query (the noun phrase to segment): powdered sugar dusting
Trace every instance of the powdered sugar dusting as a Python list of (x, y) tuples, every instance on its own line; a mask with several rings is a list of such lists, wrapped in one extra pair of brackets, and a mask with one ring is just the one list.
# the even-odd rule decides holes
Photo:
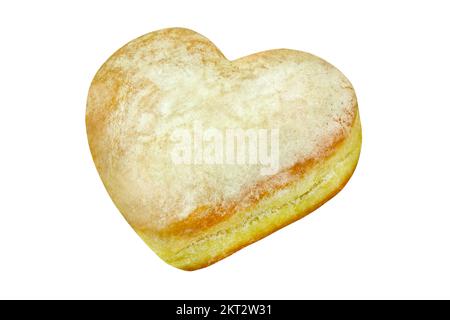
[[(116, 106), (106, 119), (106, 126), (98, 152), (105, 160), (100, 171), (102, 178), (119, 207), (135, 225), (161, 229), (171, 223), (185, 218), (198, 207), (220, 205), (237, 198), (261, 181), (260, 165), (175, 165), (170, 158), (171, 147), (170, 135), (176, 128), (190, 128), (194, 120), (218, 129), (245, 128), (280, 129), (280, 172), (296, 164), (322, 155), (337, 137), (344, 136), (351, 126), (355, 113), (355, 96), (350, 84), (338, 70), (322, 60), (306, 53), (289, 50), (268, 51), (231, 62), (223, 58), (220, 52), (203, 37), (191, 31), (174, 29), (169, 35), (153, 34), (140, 38), (123, 48), (102, 67), (118, 69), (126, 76), (126, 84), (122, 85), (117, 92)], [(276, 185), (288, 180), (287, 172), (276, 177)], [(97, 93), (91, 92), (90, 101), (98, 101)], [(96, 109), (92, 102), (89, 108)]]

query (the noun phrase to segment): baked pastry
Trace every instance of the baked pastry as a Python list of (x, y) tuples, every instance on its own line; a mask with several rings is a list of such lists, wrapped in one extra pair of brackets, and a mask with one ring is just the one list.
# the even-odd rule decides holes
[(86, 122), (90, 150), (103, 183), (118, 209), (143, 240), (166, 262), (178, 268), (192, 270), (207, 266), (260, 239), (313, 211), (340, 191), (352, 175), (358, 161), (361, 144), (361, 129), (354, 89), (344, 75), (330, 64), (312, 54), (286, 49), (265, 51), (230, 61), (205, 37), (188, 29), (172, 28), (152, 32), (128, 43), (109, 58), (94, 77), (88, 95)]

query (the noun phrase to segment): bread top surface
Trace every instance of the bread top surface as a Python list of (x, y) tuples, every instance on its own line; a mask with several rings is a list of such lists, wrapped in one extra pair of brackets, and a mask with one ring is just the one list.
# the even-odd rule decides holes
[[(337, 143), (348, 135), (357, 113), (356, 97), (351, 84), (340, 71), (320, 58), (304, 52), (284, 49), (267, 51), (230, 61), (206, 38), (191, 30), (176, 28), (152, 32), (128, 43), (111, 56), (96, 74), (89, 90), (86, 118), (89, 143), (94, 160), (103, 182), (116, 205), (133, 227), (158, 231), (164, 230), (192, 216), (208, 219), (208, 215), (223, 216), (257, 201), (265, 195), (280, 189), (296, 179), (309, 162), (325, 158)], [(172, 133), (181, 128), (193, 131), (193, 123), (225, 131), (231, 129), (279, 129), (279, 168), (276, 173), (266, 176), (261, 175), (262, 164), (174, 164), (171, 153), (174, 146)]]

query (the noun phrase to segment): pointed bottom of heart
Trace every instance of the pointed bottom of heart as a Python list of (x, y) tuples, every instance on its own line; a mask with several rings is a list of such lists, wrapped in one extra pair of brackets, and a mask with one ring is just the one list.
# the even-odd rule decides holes
[(257, 241), (312, 212), (330, 199), (340, 191), (351, 177), (359, 159), (361, 144), (361, 130), (359, 117), (356, 117), (352, 130), (345, 140), (340, 143), (329, 157), (322, 160), (306, 171), (298, 182), (264, 199), (248, 210), (236, 213), (227, 220), (211, 228), (200, 236), (186, 237), (155, 237), (152, 233), (141, 230), (136, 230), (142, 239), (167, 263), (177, 268), (190, 271), (206, 267)]

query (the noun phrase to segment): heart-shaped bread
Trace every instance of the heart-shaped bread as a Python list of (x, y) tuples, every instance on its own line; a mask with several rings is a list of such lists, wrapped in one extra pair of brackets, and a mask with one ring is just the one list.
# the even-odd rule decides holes
[(89, 91), (86, 116), (88, 139), (93, 158), (103, 183), (115, 204), (129, 223), (148, 245), (166, 262), (181, 269), (192, 270), (207, 266), (258, 240), (315, 210), (339, 191), (352, 175), (359, 157), (361, 142), (361, 130), (355, 93), (352, 86), (342, 73), (325, 61), (308, 53), (286, 49), (265, 51), (230, 62), (208, 39), (193, 31), (175, 27), (150, 33), (128, 43), (109, 58), (96, 74)]

